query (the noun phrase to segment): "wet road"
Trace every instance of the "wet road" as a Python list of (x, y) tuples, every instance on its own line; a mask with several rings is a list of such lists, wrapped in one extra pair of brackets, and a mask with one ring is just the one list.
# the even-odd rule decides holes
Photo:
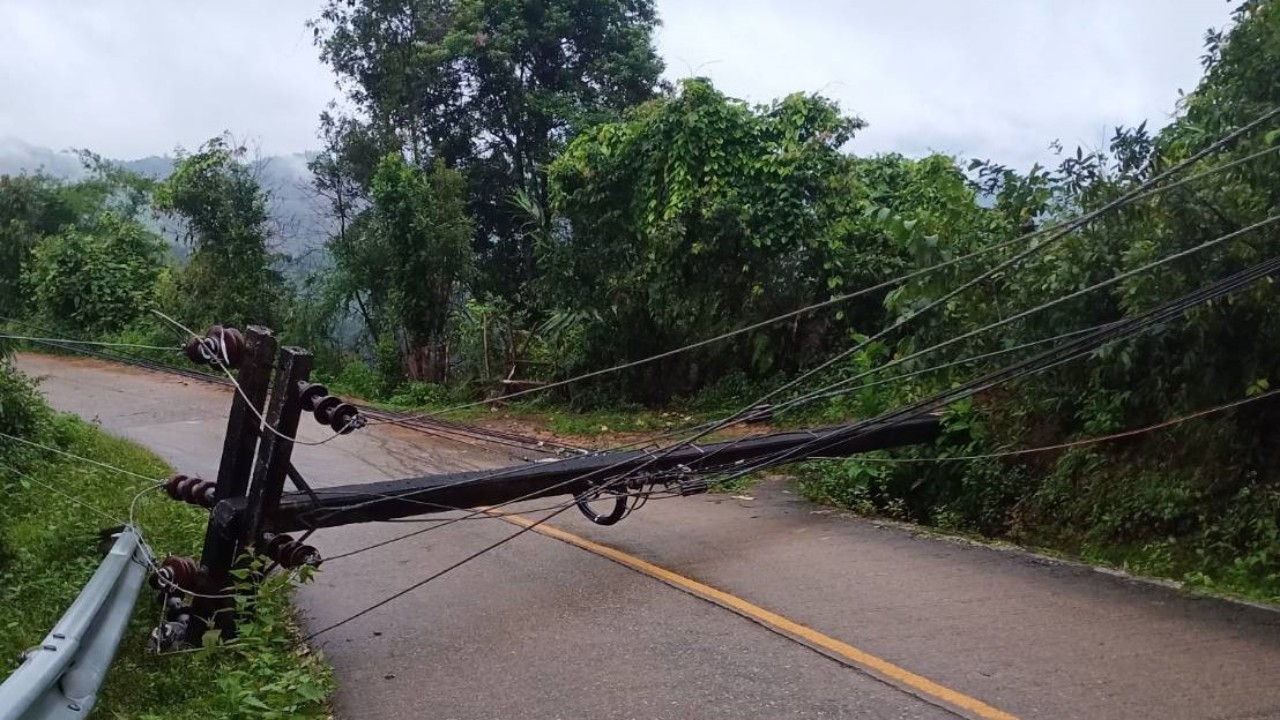
[[(656, 502), (614, 528), (593, 527), (572, 510), (552, 520), (554, 538), (531, 532), (384, 607), (317, 639), (340, 679), (337, 709), (340, 718), (949, 718), (1280, 718), (1280, 613), (1206, 598), (1024, 554), (920, 536), (902, 528), (840, 515), (801, 501), (780, 483), (768, 482), (751, 492), (752, 501), (714, 495)], [(226, 389), (103, 363), (28, 355), (19, 360), (55, 407), (100, 421), (104, 429), (148, 445), (181, 472), (214, 476), (230, 395)], [(323, 628), (519, 529), (506, 520), (472, 520), (331, 563), (297, 597), (309, 629)], [(380, 425), (317, 447), (297, 447), (294, 463), (317, 487), (438, 471), (497, 467), (520, 461), (510, 455)], [(418, 528), (400, 523), (325, 529), (312, 540), (328, 557)], [(321, 440), (325, 432), (304, 418), (302, 437)], [(184, 555), (195, 548), (157, 548)]]

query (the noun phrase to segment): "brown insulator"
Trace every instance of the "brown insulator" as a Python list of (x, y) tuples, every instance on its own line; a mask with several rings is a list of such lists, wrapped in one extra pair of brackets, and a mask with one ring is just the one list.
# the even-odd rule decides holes
[(348, 434), (354, 430), (359, 426), (358, 421), (360, 417), (359, 410), (354, 406), (345, 402), (334, 407), (330, 414), (331, 418), (329, 424), (332, 429), (337, 433), (342, 434)]
[(173, 499), (199, 506), (209, 508), (214, 505), (216, 483), (196, 477), (178, 474), (171, 477), (164, 485), (167, 494)]
[(264, 537), (263, 554), (278, 563), (283, 567), (291, 569), (307, 565), (318, 565), (320, 561), (320, 556), (317, 550), (313, 547), (294, 540), (291, 536), (282, 534), (266, 534)]
[(153, 588), (160, 590), (196, 591), (201, 585), (203, 578), (202, 569), (194, 558), (188, 557), (169, 556), (165, 558), (150, 579), (150, 583)]

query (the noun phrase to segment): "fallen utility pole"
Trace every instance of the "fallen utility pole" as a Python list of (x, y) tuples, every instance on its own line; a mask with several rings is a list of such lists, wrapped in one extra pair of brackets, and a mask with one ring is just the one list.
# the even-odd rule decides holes
[[(234, 567), (250, 568), (255, 554), (287, 568), (320, 563), (318, 551), (285, 533), (459, 510), (471, 510), (527, 499), (567, 495), (591, 521), (609, 526), (630, 513), (629, 500), (656, 491), (685, 496), (709, 490), (709, 477), (812, 456), (843, 456), (934, 440), (942, 430), (937, 416), (919, 414), (868, 427), (852, 424), (663, 449), (593, 454), (492, 470), (441, 474), (312, 490), (291, 464), (291, 455), (302, 415), (308, 413), (336, 434), (346, 434), (366, 425), (365, 410), (328, 394), (326, 387), (309, 381), (311, 355), (300, 348), (278, 347), (269, 329), (253, 326), (245, 333), (215, 325), (204, 338), (192, 338), (185, 349), (189, 360), (238, 371), (222, 460), (216, 482), (177, 474), (164, 485), (170, 497), (211, 510), (201, 559), (174, 557), (163, 559), (151, 583), (166, 593), (167, 620), (153, 632), (153, 645), (164, 648), (182, 642), (199, 645), (207, 628), (217, 628), (225, 638), (234, 635), (236, 621)], [(612, 513), (597, 513), (592, 502), (612, 503)], [(185, 595), (194, 595), (190, 607), (182, 603)], [(287, 479), (298, 491), (284, 492)]]
[[(521, 499), (531, 499), (561, 495), (578, 496), (609, 484), (612, 480), (642, 472), (647, 481), (660, 477), (676, 483), (702, 475), (730, 472), (775, 455), (811, 445), (821, 447), (824, 456), (843, 456), (931, 441), (940, 433), (940, 421), (934, 416), (906, 420), (853, 437), (840, 439), (846, 426), (764, 435), (758, 437), (690, 446), (671, 451), (640, 451), (609, 453), (505, 469), (453, 473), (325, 488), (317, 498), (301, 493), (286, 494), (269, 517), (269, 525), (277, 532), (314, 529), (495, 505)], [(233, 501), (222, 512), (238, 516), (247, 510), (243, 501)], [(684, 488), (695, 492), (706, 488), (695, 484)]]

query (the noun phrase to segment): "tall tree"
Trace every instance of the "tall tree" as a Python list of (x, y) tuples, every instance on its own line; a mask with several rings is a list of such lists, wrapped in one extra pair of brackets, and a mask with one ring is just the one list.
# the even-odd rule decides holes
[(468, 186), (470, 211), (475, 220), (474, 242), (484, 261), (484, 288), (511, 298), (533, 277), (535, 259), (524, 216), (512, 202), (520, 194), (545, 207), (548, 194), (545, 169), (576, 129), (615, 117), (623, 109), (652, 96), (662, 67), (651, 40), (658, 20), (651, 0), (330, 0), (313, 27), (322, 58), (334, 68), (350, 100), (368, 119), (366, 133), (352, 133), (351, 120), (328, 120), (346, 129), (331, 135), (333, 155), (356, 157), (344, 169), (367, 189), (373, 174), (367, 139), (402, 149), (411, 163), (426, 168), (435, 158), (464, 173)]
[[(862, 123), (823, 98), (798, 94), (758, 108), (725, 96), (704, 80), (687, 80), (675, 95), (639, 106), (621, 122), (600, 125), (580, 135), (551, 167), (552, 207), (563, 223), (539, 248), (544, 260), (538, 286), (541, 296), (559, 310), (587, 312), (587, 365), (593, 367), (652, 354), (823, 299), (840, 290), (873, 284), (904, 262), (905, 248), (895, 247), (874, 217), (867, 217), (879, 191), (893, 196), (893, 169), (910, 176), (911, 163), (900, 158), (862, 163), (841, 151)], [(737, 345), (684, 355), (641, 370), (629, 381), (629, 389), (643, 389), (649, 401), (660, 401), (736, 369), (759, 376), (796, 367), (833, 339), (828, 315), (817, 315), (741, 338)], [(880, 316), (878, 296), (845, 306), (847, 320), (864, 327)]]
[(383, 157), (372, 180), (371, 206), (340, 240), (331, 243), (338, 272), (338, 283), (358, 308), (372, 337), (396, 343), (405, 376), (417, 380), (443, 382), (447, 367), (446, 326), (464, 282), (470, 279), (474, 265), (471, 244), (473, 228), (465, 208), (465, 184), (460, 175), (437, 162), (426, 170), (407, 163), (397, 152)]
[(21, 314), (25, 305), (22, 289), (22, 275), (34, 248), (41, 237), (59, 232), (63, 228), (75, 224), (80, 218), (80, 211), (65, 193), (65, 186), (55, 179), (42, 175), (26, 176), (0, 176), (0, 315), (13, 316)]
[(181, 239), (192, 251), (179, 276), (175, 302), (183, 306), (177, 309), (192, 322), (243, 325), (250, 323), (277, 324), (282, 314), (280, 304), (286, 297), (284, 279), (274, 267), (268, 244), (271, 234), (266, 194), (261, 188), (250, 165), (244, 161), (245, 150), (223, 137), (208, 140), (197, 153), (181, 155), (173, 174), (156, 188), (153, 201), (157, 209), (174, 215), (185, 225)]

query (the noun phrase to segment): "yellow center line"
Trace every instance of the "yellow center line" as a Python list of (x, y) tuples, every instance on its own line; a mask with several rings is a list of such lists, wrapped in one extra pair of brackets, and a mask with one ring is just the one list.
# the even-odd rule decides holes
[(942, 685), (899, 666), (743, 599), (611, 547), (600, 544), (571, 533), (519, 515), (494, 512), (495, 516), (548, 537), (573, 545), (613, 561), (730, 610), (781, 634), (792, 638), (865, 671), (897, 687), (908, 690), (925, 698), (966, 712), (983, 720), (1019, 720), (1016, 716), (993, 707), (977, 699)]

